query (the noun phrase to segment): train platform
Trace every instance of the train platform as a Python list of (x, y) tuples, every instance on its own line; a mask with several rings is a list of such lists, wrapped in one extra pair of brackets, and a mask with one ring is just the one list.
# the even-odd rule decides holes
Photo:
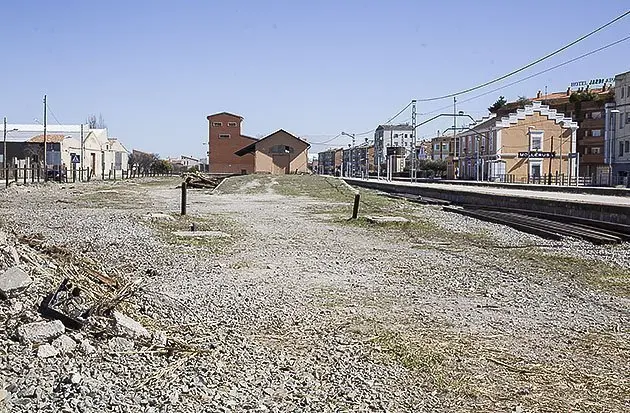
[(347, 183), (351, 185), (379, 190), (386, 192), (413, 194), (430, 198), (445, 200), (457, 205), (478, 205), (495, 206), (536, 210), (551, 213), (569, 215), (630, 225), (630, 197), (589, 193), (578, 193), (542, 191), (515, 188), (448, 184), (444, 183), (414, 183), (402, 181), (390, 181), (374, 179), (366, 179), (344, 178)]

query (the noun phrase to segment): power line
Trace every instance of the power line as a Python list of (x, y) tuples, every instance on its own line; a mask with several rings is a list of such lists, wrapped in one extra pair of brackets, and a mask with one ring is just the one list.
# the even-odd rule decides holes
[[(624, 38), (596, 49), (584, 54), (546, 69), (528, 76), (483, 93), (458, 102), (459, 103), (465, 103), (487, 95), (525, 81), (574, 62), (616, 45), (625, 41), (630, 40), (630, 36)], [(434, 110), (430, 112), (422, 113), (422, 115), (429, 115), (452, 107), (452, 105), (448, 105)]]
[(48, 110), (51, 114), (55, 120), (60, 126), (61, 124), (50, 107), (47, 103), (46, 105)]
[(627, 16), (630, 12), (630, 10), (583, 36), (564, 46), (524, 66), (497, 78), (484, 83), (458, 92), (436, 97), (417, 99), (418, 102), (424, 102), (440, 100), (460, 95), (474, 91), (495, 83), (512, 76), (554, 56), (600, 31)]

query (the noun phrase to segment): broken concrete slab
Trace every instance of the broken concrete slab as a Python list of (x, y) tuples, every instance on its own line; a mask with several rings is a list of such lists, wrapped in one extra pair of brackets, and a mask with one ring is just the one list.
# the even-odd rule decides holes
[(172, 216), (167, 214), (161, 213), (152, 213), (142, 216), (143, 219), (148, 220), (160, 220), (173, 221), (176, 219)]
[(65, 332), (65, 328), (62, 322), (58, 320), (52, 321), (44, 321), (25, 324), (18, 327), (17, 331), (19, 339), (23, 343), (44, 343), (56, 338), (63, 334)]
[(95, 352), (96, 350), (97, 349), (93, 346), (91, 344), (88, 339), (83, 339), (80, 344), (80, 348), (83, 353), (87, 354), (91, 354)]
[(125, 351), (132, 350), (134, 346), (133, 342), (125, 338), (121, 337), (114, 337), (109, 340), (108, 343), (109, 348), (113, 351), (119, 352), (120, 351)]
[(113, 316), (115, 321), (118, 334), (129, 337), (134, 339), (143, 338), (151, 338), (151, 335), (147, 329), (135, 320), (119, 312), (114, 311)]
[(39, 346), (37, 350), (37, 356), (40, 358), (45, 358), (54, 357), (58, 355), (59, 355), (59, 350), (55, 347), (49, 344), (46, 344)]
[(52, 341), (52, 345), (58, 349), (64, 354), (69, 353), (75, 350), (77, 343), (70, 337), (64, 334)]
[(0, 296), (4, 298), (14, 297), (21, 291), (26, 289), (32, 282), (31, 277), (19, 267), (11, 267), (0, 276)]
[(227, 233), (220, 231), (174, 231), (173, 234), (174, 235), (182, 237), (230, 237), (231, 235)]
[(365, 218), (368, 222), (380, 224), (395, 223), (405, 223), (409, 222), (409, 219), (403, 217), (395, 216), (366, 216)]

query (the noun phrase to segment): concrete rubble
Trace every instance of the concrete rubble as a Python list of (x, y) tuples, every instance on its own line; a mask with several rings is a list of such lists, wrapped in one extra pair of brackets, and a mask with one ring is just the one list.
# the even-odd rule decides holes
[(43, 321), (26, 324), (19, 326), (17, 332), (21, 342), (24, 343), (45, 343), (58, 337), (65, 332), (65, 328), (62, 322), (58, 320), (52, 321)]
[(117, 311), (113, 311), (113, 317), (118, 334), (134, 339), (147, 339), (151, 337), (151, 333), (137, 321)]
[(32, 280), (26, 272), (19, 267), (15, 266), (10, 268), (0, 275), (0, 298), (8, 298), (16, 296), (17, 294), (31, 285)]

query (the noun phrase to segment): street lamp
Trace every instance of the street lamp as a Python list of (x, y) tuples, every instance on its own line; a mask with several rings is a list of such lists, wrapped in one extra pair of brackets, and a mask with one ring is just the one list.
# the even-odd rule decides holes
[(7, 148), (6, 144), (7, 132), (11, 132), (18, 131), (17, 127), (9, 131), (7, 131), (7, 119), (8, 118), (4, 117), (3, 122), (4, 127), (3, 130), (3, 174), (7, 173), (6, 167), (7, 168), (6, 162), (7, 154)]
[(348, 145), (350, 149), (350, 163), (352, 170), (351, 168), (350, 175), (352, 177), (354, 177), (355, 173), (354, 160), (353, 156), (354, 152), (355, 140), (355, 134), (349, 134), (345, 132), (341, 132), (341, 135), (344, 135), (352, 138), (352, 144), (350, 145), (351, 144)]
[(612, 181), (612, 166), (614, 159), (613, 153), (615, 145), (611, 135), (614, 128), (610, 126), (615, 124), (614, 117), (611, 115), (620, 113), (620, 111), (616, 109), (611, 108), (615, 106), (607, 103), (605, 106), (605, 138), (606, 148), (605, 152), (607, 156), (607, 162), (609, 166), (609, 183), (613, 182)]

